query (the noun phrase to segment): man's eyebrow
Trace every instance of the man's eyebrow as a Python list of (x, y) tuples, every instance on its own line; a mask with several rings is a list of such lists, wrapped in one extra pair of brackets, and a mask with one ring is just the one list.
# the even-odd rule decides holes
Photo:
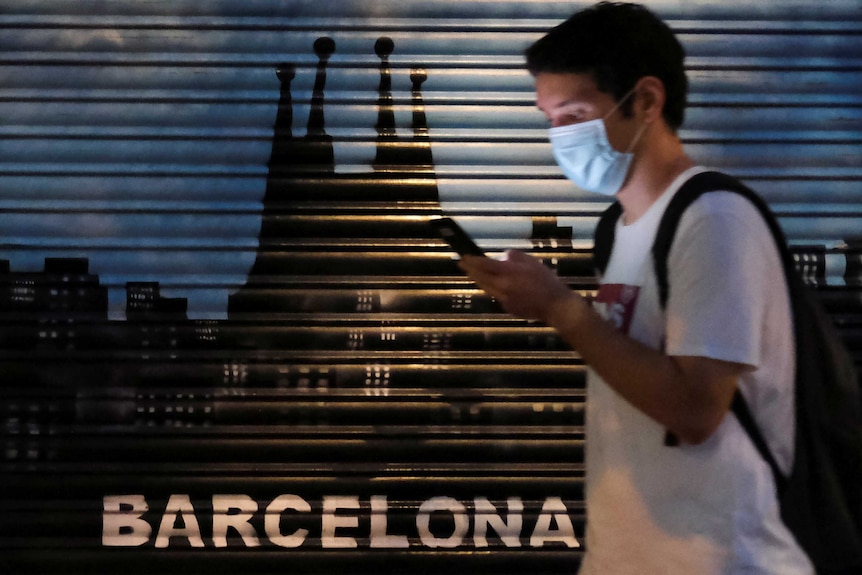
[(536, 106), (540, 111), (557, 111), (568, 107), (577, 105), (578, 104), (570, 100), (565, 100), (554, 104), (544, 109), (537, 101)]
[(554, 112), (560, 113), (560, 112), (564, 113), (570, 111), (581, 110), (588, 109), (588, 105), (582, 102), (567, 100), (556, 105), (553, 109)]

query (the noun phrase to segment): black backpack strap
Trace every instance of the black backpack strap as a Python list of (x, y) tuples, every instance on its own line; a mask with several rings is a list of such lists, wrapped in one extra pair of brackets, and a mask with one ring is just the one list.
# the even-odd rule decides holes
[[(779, 224), (766, 203), (749, 188), (731, 176), (717, 172), (703, 172), (692, 177), (680, 188), (670, 202), (660, 222), (652, 250), (661, 308), (665, 308), (669, 293), (667, 259), (680, 220), (685, 209), (703, 194), (712, 191), (728, 191), (741, 195), (750, 201), (758, 210), (772, 233), (784, 265), (786, 279), (791, 286), (794, 269), (794, 262)], [(732, 402), (731, 409), (764, 459), (769, 464), (780, 492), (784, 487), (786, 480), (769, 448), (767, 443), (739, 389), (737, 389)]]
[(594, 267), (599, 273), (604, 273), (610, 258), (615, 238), (615, 227), (618, 220), (622, 213), (622, 205), (617, 201), (612, 204), (603, 212), (595, 229), (594, 236), (593, 261)]
[(795, 266), (783, 232), (767, 204), (752, 190), (733, 177), (717, 172), (702, 172), (689, 179), (678, 191), (669, 203), (660, 223), (652, 249), (661, 307), (665, 307), (669, 291), (667, 267), (667, 258), (681, 217), (686, 208), (704, 193), (712, 191), (727, 191), (736, 193), (748, 199), (758, 210), (772, 233), (785, 268), (785, 274), (789, 282)]
[(784, 490), (788, 481), (781, 470), (757, 424), (740, 390), (737, 387), (732, 401), (731, 409), (739, 422), (750, 438), (760, 454), (769, 466), (775, 480), (778, 493), (781, 494)]

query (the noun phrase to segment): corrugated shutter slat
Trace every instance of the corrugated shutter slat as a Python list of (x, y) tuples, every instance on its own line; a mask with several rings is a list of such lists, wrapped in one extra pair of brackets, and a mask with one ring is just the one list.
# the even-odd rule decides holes
[[(523, 49), (580, 4), (550, 1), (178, 0), (63, 2), (4, 0), (0, 16), (0, 565), (12, 573), (379, 573), (568, 573), (576, 571), (584, 545), (583, 475), (585, 366), (550, 329), (510, 318), (463, 276), (426, 221), (442, 213), (453, 214), (486, 250), (524, 249), (552, 263), (573, 288), (589, 294), (595, 286), (590, 257), (593, 226), (608, 200), (574, 189), (553, 162), (543, 115), (535, 108), (532, 80), (523, 69)], [(861, 348), (859, 307), (862, 156), (862, 30), (858, 0), (770, 3), (650, 0), (648, 4), (677, 31), (688, 52), (690, 104), (681, 134), (694, 158), (745, 179), (774, 206), (809, 282), (817, 286), (858, 360)], [(320, 59), (330, 38), (336, 52)]]

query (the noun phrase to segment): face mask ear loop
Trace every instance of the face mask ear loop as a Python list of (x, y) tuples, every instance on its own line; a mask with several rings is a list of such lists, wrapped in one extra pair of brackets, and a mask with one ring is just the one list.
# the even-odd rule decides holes
[(641, 126), (636, 133), (625, 153), (631, 153), (641, 137), (648, 127), (648, 123), (644, 122)]
[[(636, 92), (637, 84), (629, 90), (616, 104), (602, 119), (603, 122), (614, 113)], [(647, 127), (645, 122), (638, 130), (625, 152), (627, 154), (631, 153), (634, 148)]]
[(614, 106), (609, 112), (602, 117), (602, 120), (606, 120), (622, 106), (635, 92), (637, 88), (637, 83), (633, 88), (626, 93)]

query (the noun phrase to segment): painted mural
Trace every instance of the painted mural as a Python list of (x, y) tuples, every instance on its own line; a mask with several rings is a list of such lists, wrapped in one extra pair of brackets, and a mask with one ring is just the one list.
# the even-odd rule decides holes
[[(98, 18), (86, 4), (6, 0), (0, 10), (0, 570), (4, 573), (559, 573), (574, 573), (586, 543), (582, 492), (584, 365), (548, 328), (507, 317), (463, 276), (428, 221), (443, 214), (457, 218), (491, 253), (514, 247), (534, 253), (585, 294), (594, 290), (590, 233), (605, 202), (572, 187), (555, 166), (520, 53), (529, 42), (573, 9), (567, 2), (192, 1), (99, 3)], [(860, 114), (858, 12), (849, 0), (816, 6), (791, 0), (777, 13), (740, 2), (686, 3), (652, 0), (688, 46), (692, 103), (682, 135), (693, 154), (748, 181), (774, 205), (810, 284), (816, 285), (858, 359), (860, 339)]]
[[(326, 121), (327, 65), (338, 43), (323, 35), (311, 47), (318, 58), (305, 133), (296, 136), (292, 87), (298, 67), (288, 61), (272, 71), (280, 86), (256, 256), (244, 284), (229, 297), (226, 319), (189, 319), (187, 299), (165, 296), (158, 281), (127, 281), (123, 319), (112, 318), (107, 290), (86, 257), (48, 257), (41, 271), (17, 271), (3, 261), (2, 325), (3, 377), (18, 384), (4, 387), (5, 461), (12, 489), (26, 501), (54, 501), (65, 520), (50, 525), (20, 509), (20, 537), (43, 536), (94, 554), (100, 549), (161, 553), (179, 549), (233, 549), (538, 550), (548, 565), (571, 566), (581, 545), (582, 523), (577, 482), (580, 400), (567, 390), (578, 362), (546, 329), (499, 318), (496, 306), (462, 279), (452, 255), (427, 222), (442, 213), (422, 89), (428, 74), (422, 67), (409, 70), (411, 134), (398, 134), (389, 57), (396, 48), (392, 38), (380, 37), (372, 47), (379, 60), (375, 154), (370, 171), (340, 171)], [(537, 249), (591, 281), (587, 254), (571, 248), (571, 229), (556, 227), (553, 218), (536, 216)], [(561, 397), (542, 391), (509, 404), (495, 400), (500, 383), (509, 378), (527, 386), (557, 387)], [(61, 558), (17, 550), (14, 566), (40, 570)], [(551, 461), (570, 471), (540, 483), (530, 476), (531, 463)], [(535, 439), (530, 424), (555, 425), (557, 431)], [(125, 569), (137, 554), (112, 556)], [(488, 362), (487, 351), (508, 355), (504, 362)], [(490, 314), (477, 329), (464, 319)], [(483, 479), (503, 472), (507, 481)], [(555, 236), (554, 247), (540, 245)], [(551, 356), (558, 365), (542, 365)]]

